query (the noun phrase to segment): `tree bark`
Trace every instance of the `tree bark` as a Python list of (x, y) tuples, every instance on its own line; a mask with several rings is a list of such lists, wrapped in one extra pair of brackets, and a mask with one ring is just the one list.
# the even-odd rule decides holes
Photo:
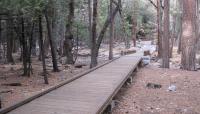
[(55, 39), (52, 38), (52, 31), (51, 24), (49, 20), (47, 12), (46, 11), (45, 16), (47, 24), (47, 28), (49, 40), (51, 49), (52, 60), (53, 66), (53, 71), (55, 72), (59, 72), (58, 66), (57, 63), (57, 58), (56, 47), (56, 43)]
[(12, 38), (14, 38), (12, 26), (13, 26), (13, 20), (12, 19), (8, 19), (7, 22), (7, 62), (10, 63), (14, 64), (14, 60), (12, 55), (14, 43), (14, 39)]
[(52, 29), (53, 33), (52, 34), (52, 38), (55, 39), (56, 45), (56, 46), (58, 53), (59, 59), (65, 55), (67, 55), (64, 53), (66, 53), (64, 49), (64, 44), (66, 36), (66, 15), (68, 11), (66, 10), (70, 8), (67, 6), (66, 8), (66, 3), (71, 3), (71, 1), (69, 0), (68, 1), (64, 0), (50, 0), (50, 9), (49, 9), (51, 12), (52, 13), (50, 18), (52, 19)]
[(94, 68), (93, 67), (97, 66), (97, 61), (98, 53), (96, 49), (96, 45), (97, 33), (97, 17), (98, 13), (97, 12), (98, 4), (98, 0), (93, 0), (93, 15), (92, 28), (92, 32), (91, 47), (91, 61), (90, 68)]
[(28, 72), (27, 61), (27, 57), (28, 53), (27, 55), (28, 49), (27, 51), (28, 47), (27, 44), (27, 40), (25, 36), (25, 28), (24, 21), (24, 17), (22, 17), (21, 20), (21, 24), (22, 28), (21, 26), (22, 30), (21, 29), (22, 33), (22, 46), (23, 52), (22, 50), (23, 62), (23, 68), (24, 66), (23, 70), (24, 70), (23, 76), (27, 76)]
[(133, 45), (135, 48), (136, 44), (136, 35), (137, 21), (137, 10), (136, 12), (137, 8), (137, 4), (138, 6), (137, 1), (138, 0), (134, 1), (134, 9), (132, 17), (132, 35)]
[(2, 107), (2, 99), (1, 101), (2, 98), (0, 96), (0, 110)]
[(32, 48), (31, 52), (32, 56), (37, 56), (36, 48), (37, 36), (37, 32), (36, 34), (35, 29), (34, 27), (33, 32), (32, 43), (31, 41)]
[(2, 43), (2, 20), (0, 18), (0, 43)]
[(178, 53), (179, 54), (180, 54), (182, 49), (181, 46), (182, 48), (181, 44), (182, 45), (181, 43), (182, 39), (182, 15), (180, 18), (180, 29), (179, 33), (180, 31), (178, 38), (178, 51), (177, 49)]
[[(44, 55), (46, 59), (48, 56), (50, 44), (48, 35), (47, 35), (44, 40)], [(47, 34), (48, 34), (48, 32), (46, 33), (46, 32), (45, 30), (45, 34)]]
[(169, 23), (170, 25), (169, 20), (169, 16), (170, 0), (164, 0), (164, 33), (163, 37), (164, 36), (162, 40), (163, 41), (162, 44), (163, 48), (162, 49), (162, 67), (165, 68), (169, 68), (169, 33), (170, 35), (169, 28)]
[[(3, 55), (2, 42), (2, 23), (0, 18), (0, 60), (3, 59)], [(1, 99), (0, 98), (0, 100), (1, 100)], [(1, 104), (0, 103), (0, 105), (1, 105)]]
[(160, 0), (157, 0), (157, 25), (158, 23), (157, 27), (158, 37), (157, 35), (158, 39), (157, 37), (158, 41), (158, 57), (161, 57), (162, 55), (162, 41), (161, 30), (162, 32), (161, 27), (162, 29), (161, 24), (162, 26), (161, 21), (162, 19), (161, 14), (162, 16), (161, 9), (161, 5)]
[[(90, 39), (91, 41), (92, 35), (92, 14), (91, 1), (93, 0), (88, 0), (88, 10), (89, 24), (88, 28), (89, 32), (89, 42), (91, 42)], [(91, 44), (88, 45), (91, 47)]]
[[(195, 25), (200, 26), (200, 12), (198, 11), (199, 9), (200, 1), (199, 0), (195, 0), (197, 1), (197, 24)], [(198, 30), (197, 43), (197, 51), (199, 51), (200, 53), (200, 28), (198, 26)]]
[(28, 59), (28, 64), (29, 62), (28, 67), (28, 74), (29, 78), (32, 72), (33, 75), (32, 68), (32, 63), (31, 58), (32, 52), (33, 42), (32, 44), (33, 40), (33, 33), (35, 25), (35, 22), (33, 22), (31, 26), (30, 36), (29, 41), (29, 46)]
[(196, 1), (194, 0), (183, 0), (183, 14), (182, 33), (182, 55), (181, 57), (182, 69), (187, 70), (194, 70), (196, 69), (195, 65), (196, 53), (196, 41), (197, 37), (196, 30), (196, 11)]
[(45, 84), (49, 84), (47, 74), (46, 65), (44, 52), (43, 43), (43, 29), (42, 22), (42, 18), (43, 17), (39, 16), (39, 37), (40, 49), (42, 61), (43, 68), (43, 72), (44, 80)]
[[(182, 43), (182, 25), (183, 17), (183, 13), (181, 13), (178, 17), (179, 21), (178, 19), (180, 25), (179, 28), (180, 26), (179, 30), (178, 41), (178, 51), (177, 49), (178, 54), (180, 54), (182, 49), (181, 46), (182, 48), (181, 44), (182, 46), (181, 41)], [(179, 4), (179, 8), (180, 12), (183, 12), (183, 5), (182, 0), (178, 0), (177, 2), (179, 2), (176, 4)]]
[(0, 18), (0, 45), (2, 42), (2, 20)]
[(73, 27), (74, 11), (74, 0), (70, 0), (69, 5), (69, 9), (68, 22), (66, 26), (66, 31), (65, 46), (67, 60), (66, 63), (69, 64), (74, 64), (73, 53), (72, 54), (73, 44), (73, 38), (74, 40), (73, 31)]
[[(110, 18), (111, 20), (110, 19), (111, 23), (110, 28), (110, 32), (109, 45), (109, 60), (112, 60), (113, 58), (113, 46), (114, 32), (114, 18)], [(110, 0), (110, 14), (108, 15), (112, 15), (113, 9), (113, 0)]]

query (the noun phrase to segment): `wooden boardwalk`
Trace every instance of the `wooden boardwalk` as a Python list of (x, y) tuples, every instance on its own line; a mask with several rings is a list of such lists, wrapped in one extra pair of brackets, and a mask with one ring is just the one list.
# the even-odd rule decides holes
[(11, 111), (6, 114), (100, 114), (108, 105), (124, 83), (132, 73), (137, 67), (141, 59), (140, 57), (132, 56), (124, 56), (104, 66), (99, 68), (94, 71), (87, 74), (65, 85), (46, 94), (30, 102)]

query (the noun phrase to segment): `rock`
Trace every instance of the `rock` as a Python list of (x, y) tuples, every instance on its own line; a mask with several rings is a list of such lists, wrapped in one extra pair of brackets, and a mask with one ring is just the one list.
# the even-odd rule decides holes
[(143, 61), (144, 65), (146, 65), (150, 64), (150, 56), (143, 56), (142, 59), (142, 63)]
[(22, 84), (20, 83), (9, 83), (7, 84), (2, 84), (0, 85), (7, 86), (22, 86)]
[(81, 53), (83, 54), (78, 53), (77, 55), (81, 57), (88, 57), (92, 55), (88, 53)]
[(77, 64), (73, 67), (78, 68), (83, 68), (81, 67), (86, 66), (86, 64)]
[(144, 51), (144, 56), (148, 56), (151, 55), (150, 51), (148, 50), (146, 51)]
[(4, 91), (0, 91), (0, 94), (5, 93), (12, 93), (14, 91), (10, 90), (2, 90)]
[(168, 91), (172, 91), (175, 92), (176, 90), (176, 86), (175, 85), (171, 85), (168, 87)]
[(200, 65), (197, 65), (196, 68), (198, 70), (200, 70)]
[(127, 55), (131, 54), (136, 53), (136, 50), (132, 49), (128, 49), (130, 50), (125, 50), (121, 51), (121, 55)]
[(162, 85), (159, 84), (149, 83), (146, 85), (147, 88), (152, 89), (158, 89), (162, 88)]
[(70, 69), (71, 67), (71, 65), (65, 65), (65, 67), (64, 65), (65, 69)]
[(157, 59), (154, 55), (153, 57), (151, 57), (152, 62), (153, 61), (157, 61)]

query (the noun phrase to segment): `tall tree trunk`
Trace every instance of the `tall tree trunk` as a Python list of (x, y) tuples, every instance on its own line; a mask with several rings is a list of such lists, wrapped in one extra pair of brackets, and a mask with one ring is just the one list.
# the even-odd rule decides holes
[(24, 17), (22, 17), (21, 20), (21, 24), (22, 28), (21, 26), (22, 30), (22, 46), (23, 52), (22, 50), (23, 62), (24, 72), (23, 76), (27, 76), (28, 72), (27, 61), (27, 57), (28, 53), (27, 55), (28, 49), (27, 51), (28, 47), (27, 44), (27, 40), (25, 36), (25, 28), (24, 21)]
[(51, 10), (53, 11), (52, 14), (53, 14), (51, 18), (53, 19), (52, 22), (53, 27), (52, 28), (53, 33), (52, 34), (52, 38), (55, 39), (57, 47), (59, 58), (63, 56), (65, 52), (64, 51), (64, 43), (62, 42), (65, 42), (66, 32), (66, 8), (70, 8), (68, 7), (66, 7), (65, 3), (69, 3), (70, 2), (71, 4), (71, 1), (69, 0), (68, 1), (64, 0), (51, 0), (52, 4), (51, 2)]
[(92, 32), (91, 47), (91, 61), (90, 68), (92, 68), (96, 66), (97, 64), (97, 59), (98, 53), (96, 49), (96, 45), (97, 33), (97, 20), (98, 12), (97, 14), (98, 4), (98, 0), (93, 0), (93, 15), (92, 28)]
[[(200, 37), (199, 34), (199, 0), (196, 0), (196, 5), (195, 12), (196, 10), (195, 15), (196, 15), (195, 22), (196, 23), (195, 26), (196, 30), (195, 28), (196, 32), (196, 42), (198, 42)], [(197, 48), (197, 47), (196, 46), (196, 48)]]
[(47, 28), (49, 40), (51, 49), (52, 60), (53, 66), (53, 71), (55, 72), (59, 72), (58, 66), (57, 63), (57, 55), (56, 48), (57, 50), (56, 46), (56, 42), (55, 39), (52, 38), (52, 29), (50, 20), (49, 20), (47, 12), (46, 11), (45, 16), (47, 24)]
[[(43, 28), (43, 32), (44, 46), (44, 54), (45, 58), (49, 58), (48, 57), (50, 46), (50, 44), (48, 34), (47, 25), (46, 24), (48, 23), (43, 22), (42, 24)], [(45, 17), (44, 20), (42, 17), (42, 21), (45, 21)], [(41, 58), (41, 54), (40, 52), (40, 56)]]
[(2, 42), (2, 20), (0, 18), (0, 45)]
[[(88, 0), (88, 10), (89, 24), (88, 28), (89, 32), (89, 42), (91, 42), (90, 39), (91, 41), (92, 35), (92, 14), (91, 1), (93, 0)], [(88, 45), (91, 47), (91, 44)]]
[[(111, 20), (110, 19), (111, 23), (110, 28), (110, 32), (109, 45), (109, 60), (112, 60), (113, 58), (113, 46), (114, 32), (114, 18), (110, 18)], [(108, 15), (112, 15), (113, 9), (113, 0), (110, 0), (110, 14)]]
[(161, 27), (162, 29), (161, 24), (162, 26), (161, 21), (162, 19), (161, 14), (162, 16), (161, 9), (161, 4), (160, 0), (157, 0), (157, 25), (158, 23), (157, 27), (158, 37), (157, 35), (158, 39), (157, 37), (158, 41), (158, 57), (161, 57), (162, 55), (162, 40), (161, 31), (162, 33)]
[[(48, 56), (48, 55), (50, 44), (48, 35), (47, 35), (44, 40), (44, 55), (46, 59)], [(46, 32), (45, 30), (45, 34), (47, 34), (48, 34), (48, 32), (46, 33)]]
[[(178, 41), (178, 50), (177, 51), (179, 55), (181, 52), (182, 47), (181, 49), (181, 47), (182, 43), (181, 45), (182, 39), (182, 25), (183, 13), (182, 13), (178, 16), (180, 26), (179, 30)], [(181, 13), (182, 12), (183, 10), (183, 4), (182, 0), (177, 0), (177, 4), (179, 4), (179, 7), (178, 7)]]
[(35, 56), (37, 55), (36, 48), (37, 36), (37, 32), (36, 34), (35, 29), (34, 27), (33, 33), (32, 42), (31, 41), (32, 48), (31, 53), (34, 57)]
[[(200, 12), (198, 11), (199, 9), (200, 1), (199, 0), (195, 0), (197, 1), (197, 24), (195, 25), (200, 26)], [(200, 28), (198, 26), (198, 30), (197, 43), (197, 51), (199, 51), (200, 53)]]
[(29, 46), (28, 59), (28, 64), (29, 62), (28, 67), (28, 75), (30, 78), (31, 72), (33, 75), (32, 68), (32, 63), (31, 58), (32, 52), (33, 42), (32, 44), (33, 40), (33, 33), (35, 25), (34, 21), (32, 25), (31, 24), (32, 27), (31, 28), (29, 42)]
[(138, 3), (137, 5), (137, 0), (134, 0), (134, 9), (132, 17), (132, 35), (133, 45), (135, 48), (136, 44), (136, 35), (137, 21), (137, 10), (136, 12), (137, 8)]
[(40, 49), (42, 61), (43, 68), (43, 72), (44, 80), (45, 84), (49, 84), (47, 74), (46, 65), (44, 52), (43, 43), (43, 29), (42, 22), (42, 18), (43, 17), (39, 16), (39, 37)]
[(2, 107), (2, 98), (0, 96), (0, 110)]
[(180, 55), (181, 51), (182, 47), (181, 49), (182, 45), (181, 47), (182, 43), (181, 45), (182, 39), (182, 15), (180, 18), (180, 29), (178, 37), (178, 50), (177, 51)]
[(165, 68), (169, 68), (169, 33), (170, 35), (169, 28), (169, 23), (170, 25), (169, 20), (169, 16), (170, 0), (164, 0), (164, 33), (163, 37), (164, 36), (162, 40), (163, 41), (162, 44), (163, 48), (162, 49), (162, 67)]
[(73, 31), (73, 27), (74, 11), (74, 0), (70, 0), (69, 5), (69, 9), (68, 22), (66, 26), (66, 31), (65, 46), (67, 60), (66, 63), (69, 64), (74, 64), (72, 49), (73, 49), (73, 38), (74, 40)]
[(194, 0), (183, 0), (183, 14), (182, 33), (182, 59), (181, 57), (182, 68), (186, 70), (195, 70), (195, 66), (196, 52), (196, 37), (197, 39), (196, 32), (196, 14), (196, 1)]
[(0, 43), (2, 43), (2, 20), (0, 18)]
[[(2, 35), (2, 23), (1, 23), (1, 19), (0, 19), (0, 60), (3, 59), (3, 49), (2, 49), (2, 36), (1, 35)], [(0, 100), (2, 100), (0, 99)], [(0, 103), (2, 103), (0, 102)], [(1, 104), (0, 105), (1, 105)]]
[(12, 26), (13, 26), (13, 20), (12, 19), (8, 19), (7, 22), (7, 62), (9, 63), (13, 63), (14, 65), (14, 60), (12, 55), (14, 43), (14, 39), (12, 38), (14, 38)]

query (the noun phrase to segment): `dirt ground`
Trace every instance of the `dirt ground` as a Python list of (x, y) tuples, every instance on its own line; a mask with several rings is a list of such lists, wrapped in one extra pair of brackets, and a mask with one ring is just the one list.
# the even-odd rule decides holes
[[(75, 68), (74, 66), (70, 65), (59, 65), (59, 68), (60, 72), (56, 73), (52, 72), (52, 65), (47, 62), (48, 77), (49, 81), (49, 85), (44, 84), (44, 80), (42, 74), (42, 67), (41, 62), (40, 62), (35, 58), (33, 58), (33, 73), (30, 77), (22, 76), (23, 72), (21, 63), (16, 63), (16, 65), (1, 64), (0, 67), (0, 95), (2, 102), (2, 107), (4, 108), (14, 104), (33, 95), (45, 90), (63, 81), (68, 80), (77, 75), (74, 74), (82, 73), (81, 72), (86, 70), (89, 69), (89, 66), (84, 66), (81, 68)], [(9, 84), (12, 83), (18, 83), (22, 85), (14, 86), (9, 86), (4, 84)]]
[[(134, 78), (134, 83), (129, 86), (123, 87), (120, 91), (116, 98), (117, 105), (116, 106), (113, 111), (112, 114), (200, 114), (200, 73), (199, 71), (195, 72), (184, 71), (179, 69), (164, 69), (158, 68), (155, 64), (151, 64), (139, 70), (139, 71)], [(147, 85), (149, 83), (160, 84), (162, 87), (159, 89), (152, 88), (148, 88)], [(176, 87), (176, 91), (169, 91), (168, 89), (170, 85), (175, 85)]]

